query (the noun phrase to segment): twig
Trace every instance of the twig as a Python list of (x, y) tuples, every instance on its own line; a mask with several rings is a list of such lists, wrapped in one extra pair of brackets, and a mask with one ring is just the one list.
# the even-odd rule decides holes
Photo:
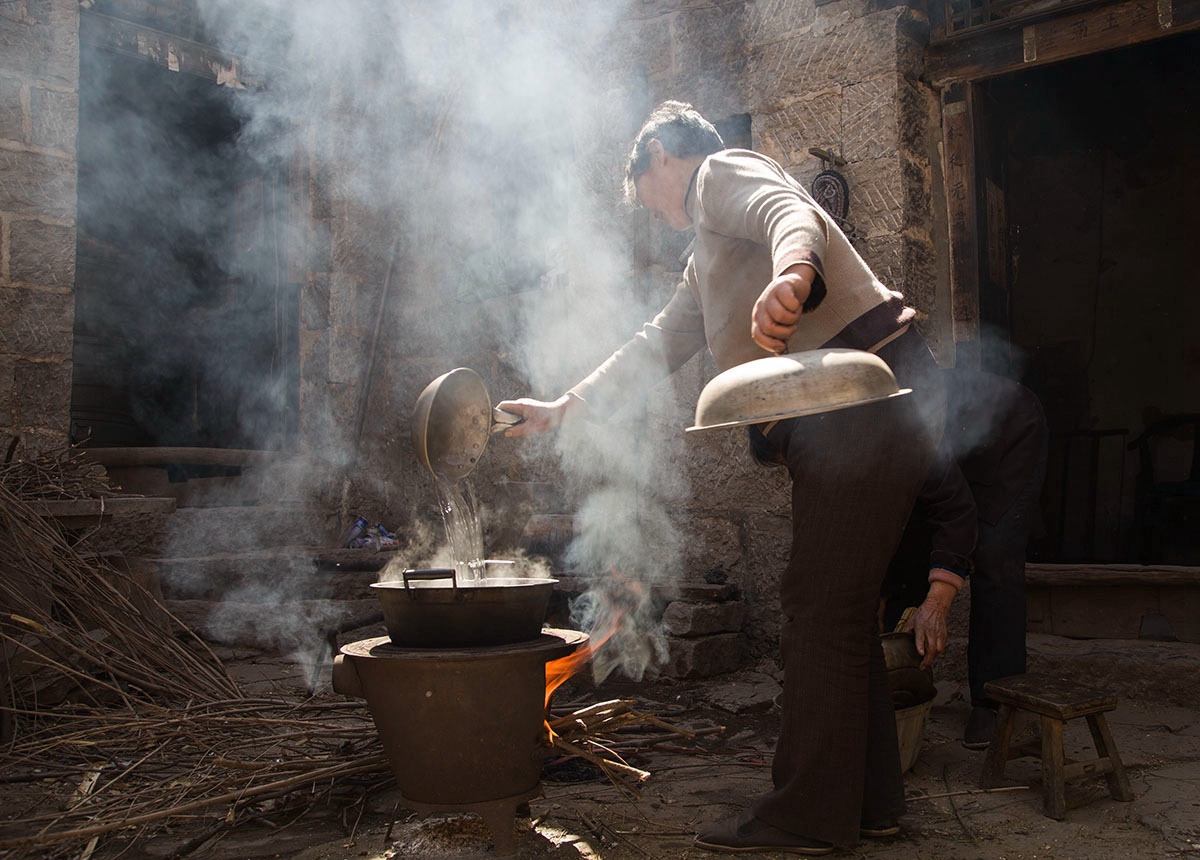
[(906, 798), (907, 801), (926, 800), (949, 798), (968, 795), (985, 794), (1006, 792), (1026, 790), (1030, 790), (1031, 786), (1025, 785), (1019, 786), (1010, 786), (982, 789), (967, 789), (949, 792), (934, 794), (928, 794), (916, 795)]
[(214, 805), (261, 795), (268, 792), (303, 784), (314, 784), (335, 776), (340, 776), (372, 770), (384, 763), (383, 757), (378, 755), (378, 760), (373, 759), (355, 766), (337, 765), (258, 787), (243, 789), (212, 797), (205, 797), (170, 808), (79, 829), (54, 833), (41, 833), (31, 836), (6, 839), (0, 839), (0, 849), (11, 849), (59, 841), (88, 838), (126, 827), (177, 816)]
[[(568, 752), (605, 769), (611, 769), (624, 776), (632, 777), (639, 782), (644, 782), (650, 777), (651, 773), (620, 762), (614, 762), (593, 754), (582, 748), (561, 738), (555, 738), (553, 746)], [(1, 842), (0, 847), (4, 847)]]

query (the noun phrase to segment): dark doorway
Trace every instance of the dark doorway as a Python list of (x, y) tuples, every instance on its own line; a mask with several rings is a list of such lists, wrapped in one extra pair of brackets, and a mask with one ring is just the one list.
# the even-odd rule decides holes
[[(1044, 498), (1046, 536), (1038, 551), (1042, 560), (1200, 562), (1200, 529), (1193, 520), (1190, 539), (1168, 541), (1149, 551), (1137, 533), (1139, 458), (1128, 446), (1143, 430), (1169, 415), (1200, 412), (1200, 348), (1196, 334), (1200, 305), (1192, 254), (1200, 226), (1200, 64), (1200, 34), (1186, 34), (997, 78), (978, 84), (981, 289), (985, 365), (1025, 381), (1043, 400), (1051, 430), (1050, 466)], [(1181, 434), (1161, 447), (1162, 469), (1188, 475), (1193, 443)]]
[(279, 259), (284, 200), (283, 171), (239, 145), (244, 122), (235, 91), (149, 61), (83, 45), (80, 63), (78, 230), (72, 432), (75, 441), (94, 446), (182, 446), (287, 450), (296, 434), (298, 402), (298, 285), (285, 282)]

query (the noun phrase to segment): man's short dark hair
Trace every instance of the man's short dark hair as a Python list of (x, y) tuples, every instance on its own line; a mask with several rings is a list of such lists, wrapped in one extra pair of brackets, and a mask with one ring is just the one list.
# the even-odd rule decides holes
[(648, 143), (651, 139), (658, 139), (668, 153), (677, 157), (706, 156), (725, 149), (724, 143), (714, 126), (689, 104), (677, 101), (665, 101), (654, 109), (635, 138), (625, 169), (625, 198), (631, 202), (636, 199), (635, 181), (650, 167), (650, 157)]

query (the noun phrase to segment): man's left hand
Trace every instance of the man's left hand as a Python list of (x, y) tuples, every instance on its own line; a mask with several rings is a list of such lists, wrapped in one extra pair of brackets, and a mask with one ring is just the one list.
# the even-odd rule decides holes
[(957, 590), (946, 582), (931, 582), (927, 597), (910, 618), (904, 629), (913, 631), (917, 651), (922, 657), (921, 668), (927, 668), (945, 649), (948, 637), (947, 618), (950, 607)]

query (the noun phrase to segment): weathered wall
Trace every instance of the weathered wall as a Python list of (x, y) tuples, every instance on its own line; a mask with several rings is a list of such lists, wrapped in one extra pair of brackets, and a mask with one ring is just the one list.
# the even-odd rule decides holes
[[(937, 103), (919, 81), (923, 19), (908, 7), (883, 8), (851, 0), (819, 6), (808, 0), (721, 4), (635, 3), (599, 27), (596, 11), (612, 16), (609, 4), (596, 0), (512, 20), (512, 35), (551, 30), (565, 48), (557, 66), (542, 71), (567, 89), (552, 95), (532, 143), (565, 143), (574, 156), (560, 187), (568, 199), (561, 272), (533, 291), (481, 292), (467, 266), (473, 249), (461, 234), (464, 167), (487, 167), (488, 154), (472, 148), (472, 123), (486, 105), (454, 85), (421, 102), (414, 91), (430, 81), (388, 62), (396, 46), (316, 40), (303, 102), (289, 107), (299, 140), (293, 149), (297, 211), (305, 213), (300, 332), (300, 434), (302, 449), (312, 456), (311, 499), (347, 521), (355, 513), (439, 542), (438, 502), (431, 478), (417, 463), (407, 421), (418, 394), (431, 379), (458, 365), (481, 372), (495, 401), (514, 396), (555, 397), (603, 359), (667, 298), (678, 275), (681, 239), (620, 206), (620, 173), (629, 140), (650, 108), (665, 97), (689, 100), (714, 120), (749, 117), (752, 146), (775, 157), (805, 184), (824, 166), (808, 147), (824, 147), (844, 158), (858, 247), (875, 270), (923, 311), (922, 327), (938, 342), (946, 289), (935, 240)], [(685, 434), (697, 396), (715, 368), (701, 355), (615, 425), (587, 462), (548, 439), (520, 443), (496, 438), (474, 474), (489, 536), (512, 535), (528, 513), (577, 512), (598, 486), (632, 484), (648, 522), (663, 511), (679, 532), (669, 540), (667, 577), (693, 581), (725, 575), (745, 592), (753, 641), (766, 651), (778, 631), (776, 587), (791, 533), (787, 476), (751, 463), (741, 433)], [(0, 6), (0, 283), (5, 309), (0, 364), (0, 428), (58, 442), (66, 437), (70, 392), (78, 13), (74, 0), (21, 0)], [(369, 88), (340, 75), (349, 62), (376, 70)], [(629, 462), (606, 469), (605, 452), (619, 449)], [(491, 31), (477, 34), (486, 45), (502, 44)], [(510, 508), (507, 500), (524, 494), (530, 502)]]
[(78, 76), (78, 3), (73, 0), (18, 0), (0, 5), (0, 321), (0, 435), (21, 437), (31, 451), (60, 448), (67, 440), (71, 379), (75, 237), (76, 163), (75, 152)]

